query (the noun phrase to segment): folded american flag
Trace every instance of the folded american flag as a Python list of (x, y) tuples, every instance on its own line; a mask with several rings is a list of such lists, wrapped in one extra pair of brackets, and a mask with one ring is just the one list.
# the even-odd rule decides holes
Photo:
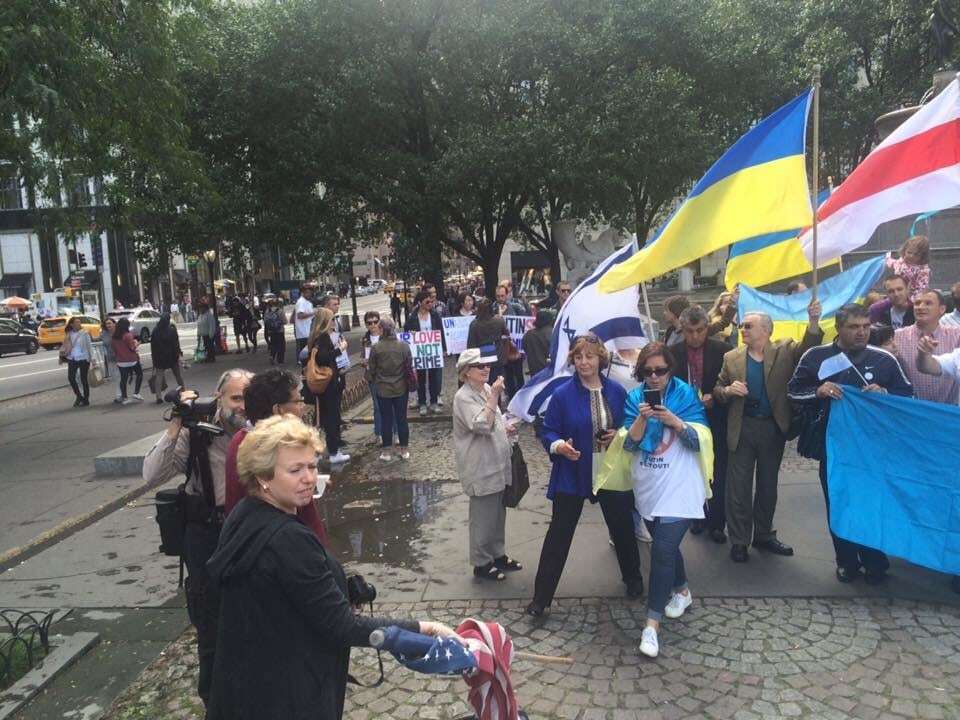
[(395, 625), (382, 629), (382, 639), (371, 636), (371, 644), (382, 649), (389, 650), (402, 665), (417, 672), (428, 674), (454, 675), (474, 671), (478, 664), (473, 652), (452, 638), (436, 638), (404, 630)]
[(496, 623), (487, 623), (468, 618), (455, 631), (464, 639), (476, 658), (477, 670), (471, 674), (464, 674), (464, 679), (470, 687), (468, 701), (474, 709), (479, 720), (518, 720), (518, 705), (510, 677), (510, 670), (514, 652), (512, 641), (502, 626)]

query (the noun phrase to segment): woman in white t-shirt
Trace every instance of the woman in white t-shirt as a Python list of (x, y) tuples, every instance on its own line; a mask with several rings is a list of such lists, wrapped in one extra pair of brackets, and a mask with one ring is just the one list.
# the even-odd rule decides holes
[(692, 603), (680, 545), (693, 520), (704, 518), (703, 506), (707, 496), (707, 485), (698, 455), (701, 451), (699, 434), (692, 424), (707, 426), (704, 409), (695, 389), (674, 376), (674, 358), (665, 344), (656, 341), (644, 347), (637, 358), (636, 379), (642, 383), (628, 394), (624, 414), (624, 426), (628, 432), (623, 448), (634, 455), (631, 465), (636, 508), (653, 538), (646, 627), (643, 632), (640, 651), (650, 657), (656, 657), (659, 651), (657, 634), (662, 617), (679, 618)]

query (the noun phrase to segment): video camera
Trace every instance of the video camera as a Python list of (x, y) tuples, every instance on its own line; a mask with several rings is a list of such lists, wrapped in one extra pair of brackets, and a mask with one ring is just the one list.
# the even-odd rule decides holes
[(173, 404), (169, 419), (176, 417), (181, 419), (183, 426), (191, 430), (196, 430), (218, 436), (224, 434), (224, 429), (212, 422), (218, 408), (218, 399), (214, 397), (198, 397), (182, 401), (180, 397), (183, 387), (167, 391), (163, 398), (165, 402)]

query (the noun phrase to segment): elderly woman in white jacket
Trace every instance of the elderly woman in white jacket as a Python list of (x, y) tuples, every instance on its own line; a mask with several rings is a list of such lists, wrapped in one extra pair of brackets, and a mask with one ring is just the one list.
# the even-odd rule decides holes
[(506, 509), (503, 503), (503, 491), (511, 483), (511, 449), (503, 416), (499, 408), (499, 400), (505, 385), (501, 376), (491, 386), (487, 384), (492, 364), (497, 362), (496, 354), (483, 355), (480, 349), (472, 348), (464, 351), (458, 359), (457, 367), (462, 386), (455, 395), (453, 406), (454, 440), (459, 478), (469, 501), (469, 553), (475, 576), (482, 579), (500, 581), (505, 579), (505, 572), (523, 569), (520, 564), (505, 554), (505, 529)]

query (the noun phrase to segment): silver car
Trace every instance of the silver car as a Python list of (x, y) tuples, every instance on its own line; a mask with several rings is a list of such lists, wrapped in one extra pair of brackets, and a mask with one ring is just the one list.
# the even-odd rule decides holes
[(161, 313), (155, 310), (146, 308), (128, 308), (128, 309), (109, 311), (108, 317), (117, 321), (125, 317), (130, 321), (130, 331), (136, 337), (138, 337), (141, 343), (145, 343), (149, 341), (153, 331), (161, 318)]

